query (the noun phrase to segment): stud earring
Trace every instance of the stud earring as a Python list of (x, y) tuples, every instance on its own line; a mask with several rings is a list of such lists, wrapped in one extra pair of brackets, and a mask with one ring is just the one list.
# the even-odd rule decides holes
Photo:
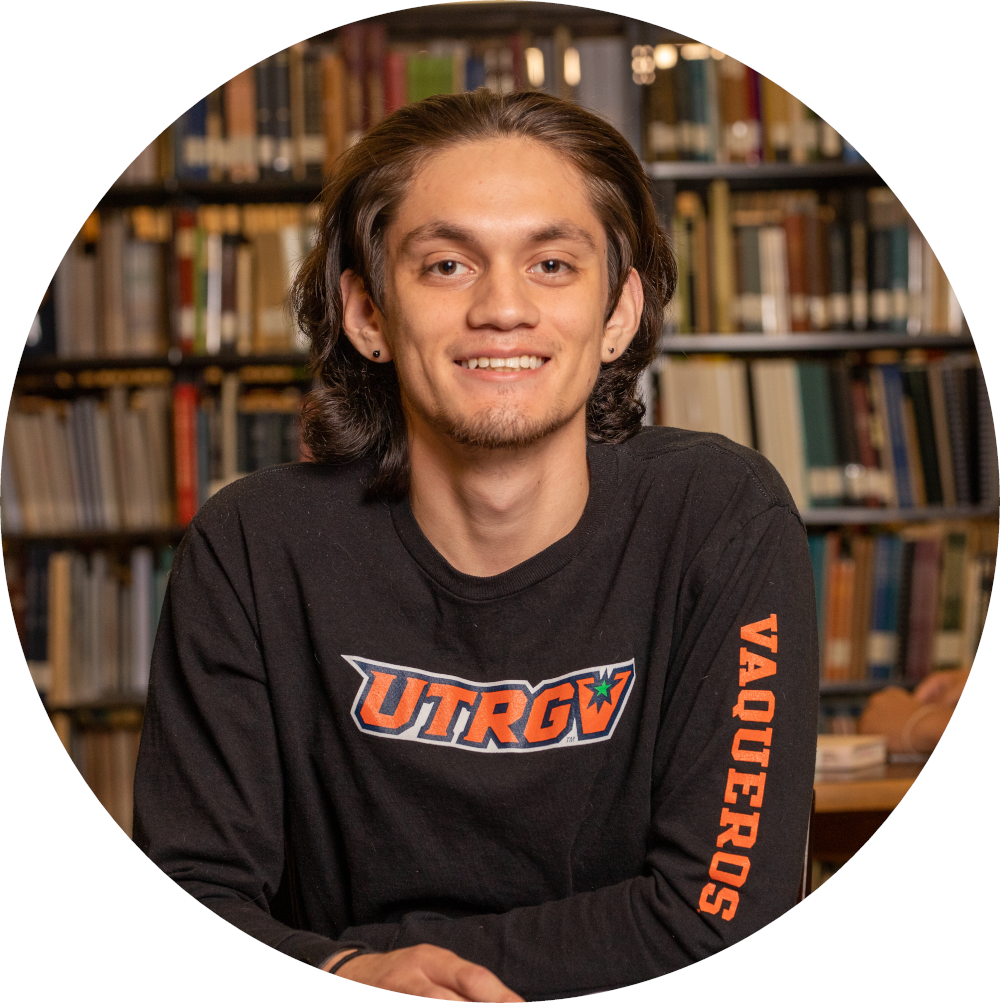
[(377, 359), (378, 358), (380, 357), (380, 351), (376, 349), (373, 353), (373, 357)]
[(609, 347), (609, 352), (613, 354), (615, 350), (614, 347)]

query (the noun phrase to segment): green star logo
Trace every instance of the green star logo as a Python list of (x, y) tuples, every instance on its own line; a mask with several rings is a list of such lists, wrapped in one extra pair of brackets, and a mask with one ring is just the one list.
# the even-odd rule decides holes
[(612, 703), (611, 688), (612, 690), (612, 681), (609, 677), (593, 683), (583, 683), (592, 694), (592, 696), (587, 708), (592, 707), (596, 710), (600, 710), (604, 703)]

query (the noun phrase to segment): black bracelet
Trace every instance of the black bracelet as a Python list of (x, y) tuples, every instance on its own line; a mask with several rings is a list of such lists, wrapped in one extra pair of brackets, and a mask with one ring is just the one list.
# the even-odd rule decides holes
[(357, 948), (352, 950), (340, 959), (328, 970), (328, 974), (336, 974), (339, 969), (346, 963), (364, 954), (372, 953), (368, 948)]

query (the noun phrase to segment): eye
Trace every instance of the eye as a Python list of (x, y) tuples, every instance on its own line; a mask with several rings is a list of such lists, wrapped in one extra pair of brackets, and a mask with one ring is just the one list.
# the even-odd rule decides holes
[(469, 271), (468, 267), (453, 259), (446, 259), (432, 264), (428, 270), (430, 273), (446, 276), (453, 276), (467, 273)]
[(548, 275), (555, 275), (570, 270), (570, 266), (567, 263), (557, 259), (546, 259), (535, 264), (531, 269), (532, 272)]

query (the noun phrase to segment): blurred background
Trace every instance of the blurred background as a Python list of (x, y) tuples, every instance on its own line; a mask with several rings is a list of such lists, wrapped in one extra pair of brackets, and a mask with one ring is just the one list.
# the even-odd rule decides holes
[[(817, 777), (814, 884), (848, 859), (899, 800), (926, 758), (928, 741), (863, 713), (873, 692), (899, 686), (904, 724), (942, 687), (919, 685), (936, 671), (959, 673), (971, 667), (989, 602), (997, 553), (997, 447), (985, 382), (960, 305), (934, 253), (895, 196), (849, 143), (792, 94), (721, 51), (658, 27), (591, 9), (554, 4), (506, 2), (419, 7), (336, 29), (277, 53), (209, 93), (137, 156), (86, 221), (62, 261), (28, 334), (6, 429), (0, 499), (4, 561), (14, 616), (30, 670), (60, 736), (92, 789), (127, 833), (131, 831), (131, 788), (152, 644), (174, 548), (199, 505), (220, 487), (252, 470), (301, 458), (297, 413), (310, 381), (307, 348), (285, 301), (298, 264), (315, 239), (320, 191), (341, 153), (366, 129), (403, 104), (437, 93), (535, 88), (579, 102), (609, 119), (626, 137), (644, 162), (680, 267), (679, 288), (665, 315), (660, 357), (643, 378), (648, 422), (718, 432), (766, 454), (785, 478), (808, 527), (820, 618), (821, 732), (831, 737)], [(878, 749), (857, 736), (859, 719), (890, 736)]]

